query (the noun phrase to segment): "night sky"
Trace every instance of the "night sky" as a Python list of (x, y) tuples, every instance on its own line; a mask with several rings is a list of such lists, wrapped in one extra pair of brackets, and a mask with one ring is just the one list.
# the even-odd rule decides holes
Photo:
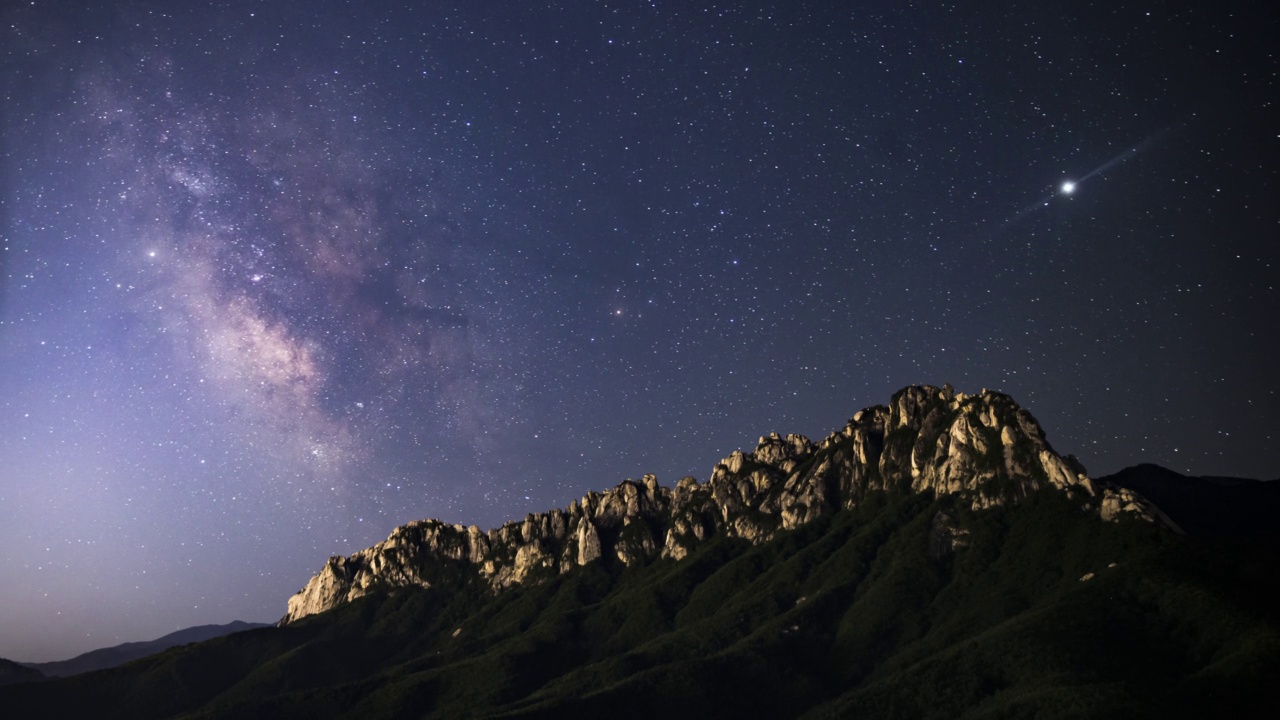
[(39, 662), (199, 624), (279, 619), (287, 601), (332, 554), (348, 554), (384, 538), (395, 525), (429, 516), (486, 528), (652, 471), (667, 486), (776, 430), (820, 438), (904, 385), (924, 382), (1009, 392), (1041, 421), (1057, 451), (1077, 454), (1096, 477), (1142, 461), (1200, 474), (1279, 477), (1276, 374), (1280, 224), (1277, 17), (1256, 1), (1231, 14), (1221, 3), (1046, 2), (992, 11), (993, 4), (580, 2), (36, 2), (8, 2), (0, 12), (3, 150), (0, 197), (0, 657)]

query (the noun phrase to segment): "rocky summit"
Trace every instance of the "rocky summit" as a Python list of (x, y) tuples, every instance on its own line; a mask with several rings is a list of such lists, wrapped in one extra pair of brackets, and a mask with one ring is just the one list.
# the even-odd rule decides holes
[[(1036, 419), (1007, 395), (987, 389), (976, 395), (955, 392), (951, 387), (911, 386), (896, 393), (888, 403), (857, 411), (844, 427), (816, 443), (799, 434), (761, 436), (753, 452), (734, 451), (715, 466), (707, 483), (686, 476), (672, 488), (660, 486), (653, 475), (625, 481), (609, 491), (588, 493), (565, 508), (539, 513), (487, 531), (428, 519), (397, 527), (385, 541), (347, 557), (333, 557), (289, 602), (284, 625), (376, 592), (410, 586), (427, 587), (478, 578), (494, 590), (551, 577), (603, 559), (631, 566), (660, 557), (681, 560), (716, 534), (760, 543), (837, 511), (854, 508), (873, 490), (959, 496), (973, 511), (1015, 503), (1042, 489), (1053, 489), (1076, 497), (1083, 508), (1111, 521), (1127, 515), (1177, 528), (1161, 511), (1132, 489), (1113, 487), (1090, 478), (1079, 461), (1055, 453)], [(931, 552), (952, 552), (965, 542), (946, 516), (938, 515), (932, 528)]]

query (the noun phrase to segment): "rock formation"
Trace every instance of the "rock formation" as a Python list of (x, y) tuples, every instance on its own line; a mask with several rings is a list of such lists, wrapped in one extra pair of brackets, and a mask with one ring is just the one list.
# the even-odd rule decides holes
[[(1129, 516), (1153, 522), (1168, 522), (1156, 508), (1134, 491), (1099, 486), (1074, 459), (1055, 454), (1036, 420), (1005, 394), (986, 390), (972, 397), (947, 387), (911, 386), (896, 393), (888, 406), (874, 406), (856, 413), (845, 427), (815, 444), (803, 436), (771, 434), (760, 438), (754, 452), (735, 451), (715, 466), (706, 484), (688, 476), (671, 488), (660, 487), (653, 475), (623, 482), (610, 491), (588, 493), (565, 508), (532, 515), (488, 531), (425, 519), (396, 528), (385, 541), (348, 557), (334, 557), (289, 601), (285, 624), (380, 590), (477, 578), (495, 590), (565, 572), (604, 558), (630, 565), (660, 557), (679, 561), (715, 533), (758, 543), (838, 510), (852, 508), (873, 491), (916, 492), (959, 495), (974, 509), (1000, 506), (1047, 487), (1071, 494), (1107, 521)], [(934, 523), (931, 554), (938, 558), (965, 546), (964, 532), (943, 514)]]

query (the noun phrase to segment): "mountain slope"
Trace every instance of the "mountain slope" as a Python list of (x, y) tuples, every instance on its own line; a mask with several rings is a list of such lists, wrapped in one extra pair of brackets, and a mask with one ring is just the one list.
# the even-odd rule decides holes
[[(1275, 700), (1272, 680), (1280, 670), (1280, 620), (1268, 599), (1274, 597), (1273, 556), (1238, 557), (1226, 565), (1212, 547), (1138, 520), (1105, 523), (1062, 494), (1041, 490), (1015, 506), (972, 511), (951, 497), (886, 493), (755, 546), (742, 538), (715, 538), (681, 561), (660, 559), (639, 568), (600, 563), (494, 594), (476, 581), (459, 588), (410, 588), (371, 595), (285, 627), (259, 629), (173, 650), (116, 669), (0, 691), (4, 705), (44, 717), (192, 718), (339, 717), (359, 718), (648, 716), (909, 717), (1184, 717), (1222, 713), (1255, 718)], [(937, 527), (965, 533), (963, 546), (935, 542)]]
[(1126, 468), (1102, 479), (1113, 486), (1130, 489), (1148, 498), (1182, 528), (1193, 535), (1218, 538), (1243, 538), (1280, 543), (1280, 481), (1261, 481), (1236, 478), (1200, 477), (1186, 476), (1152, 464), (1144, 464)]
[(653, 476), (620, 484), (615, 490), (588, 494), (562, 510), (536, 514), (489, 531), (426, 519), (396, 528), (384, 542), (348, 557), (333, 557), (289, 603), (284, 623), (322, 612), (375, 591), (410, 586), (455, 585), (473, 576), (496, 589), (565, 573), (608, 556), (630, 566), (660, 557), (678, 559), (717, 534), (760, 542), (834, 512), (855, 507), (868, 493), (887, 490), (963, 495), (972, 507), (990, 507), (1012, 502), (1044, 487), (1079, 496), (1110, 520), (1125, 512), (1168, 522), (1156, 509), (1132, 491), (1095, 484), (1076, 461), (1055, 454), (1035, 419), (1006, 395), (985, 390), (975, 397), (932, 386), (913, 386), (896, 393), (888, 406), (873, 406), (856, 413), (845, 427), (816, 444), (799, 435), (761, 437), (753, 453), (734, 452), (718, 464), (705, 485), (688, 476), (671, 489), (661, 487)]
[(233, 633), (264, 626), (263, 624), (236, 621), (223, 625), (203, 625), (176, 631), (151, 641), (133, 642), (87, 652), (67, 660), (42, 663), (22, 663), (26, 667), (36, 669), (46, 677), (61, 677), (113, 667), (160, 652), (171, 647), (198, 642)]
[(0, 658), (0, 685), (4, 685), (37, 681), (45, 679), (45, 677), (40, 671), (6, 659)]
[[(112, 670), (0, 689), (0, 705), (22, 717), (192, 718), (647, 717), (1202, 717), (1265, 717), (1278, 700), (1273, 679), (1280, 675), (1280, 623), (1274, 553), (1262, 546), (1221, 544), (1171, 531), (1143, 499), (1073, 473), (1074, 482), (1054, 483), (1031, 431), (974, 454), (975, 438), (996, 438), (1024, 413), (1000, 395), (975, 403), (935, 388), (913, 388), (896, 395), (891, 406), (856, 415), (851, 429), (790, 457), (778, 445), (805, 450), (801, 440), (766, 437), (754, 453), (731, 455), (706, 484), (683, 482), (673, 491), (633, 482), (581, 504), (576, 535), (570, 533), (571, 505), (560, 540), (553, 513), (535, 517), (499, 530), (479, 563), (464, 552), (466, 528), (414, 523), (422, 534), (392, 533), (397, 543), (340, 563), (332, 607), (265, 628), (174, 649)], [(573, 563), (535, 564), (514, 582), (521, 547)], [(591, 531), (581, 518), (591, 519), (601, 554), (580, 564), (577, 557)], [(682, 521), (689, 537), (680, 556), (661, 550)], [(652, 546), (625, 522), (645, 522)], [(791, 523), (781, 513), (804, 504), (807, 511)], [(375, 580), (351, 598), (361, 572)], [(967, 462), (974, 475), (947, 474)], [(1038, 428), (1027, 414), (1019, 427)]]

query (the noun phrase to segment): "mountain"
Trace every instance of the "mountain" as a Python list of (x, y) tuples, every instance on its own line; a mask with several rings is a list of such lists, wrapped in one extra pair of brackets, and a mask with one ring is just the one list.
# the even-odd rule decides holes
[(19, 717), (195, 718), (642, 717), (1108, 718), (1229, 716), (1269, 717), (1280, 698), (1280, 611), (1276, 606), (1275, 552), (1267, 545), (1192, 536), (1134, 489), (1090, 479), (1079, 464), (1055, 454), (1031, 415), (998, 392), (966, 397), (947, 388), (913, 387), (857, 414), (845, 427), (816, 444), (798, 436), (765, 435), (751, 453), (730, 453), (704, 484), (688, 478), (667, 489), (648, 477), (488, 532), (431, 521), (411, 522), (371, 549), (331, 561), (293, 598), (282, 624), (170, 650), (111, 670), (0, 689), (0, 705)]
[(154, 654), (175, 646), (199, 642), (232, 633), (265, 626), (264, 624), (235, 621), (225, 625), (205, 625), (183, 629), (150, 641), (124, 643), (116, 646), (94, 650), (67, 660), (42, 663), (22, 663), (25, 667), (35, 669), (45, 677), (61, 677), (113, 667)]
[(1154, 502), (1180, 527), (1191, 534), (1217, 538), (1241, 538), (1280, 543), (1280, 481), (1261, 481), (1237, 478), (1186, 476), (1152, 464), (1143, 464), (1127, 468), (1102, 480), (1108, 484), (1137, 492)]
[(4, 685), (37, 681), (45, 679), (45, 677), (40, 671), (6, 659), (0, 658), (0, 686)]
[(680, 560), (712, 536), (722, 535), (758, 543), (837, 511), (855, 507), (868, 493), (888, 491), (962, 495), (972, 508), (1000, 506), (1047, 487), (1075, 495), (1108, 520), (1129, 512), (1149, 520), (1169, 520), (1132, 490), (1096, 484), (1073, 459), (1054, 454), (1036, 420), (1006, 395), (985, 390), (977, 396), (921, 385), (897, 392), (889, 406), (874, 406), (856, 413), (845, 427), (816, 444), (799, 435), (761, 437), (753, 453), (734, 452), (718, 464), (705, 485), (688, 476), (671, 489), (660, 487), (651, 474), (602, 493), (591, 492), (565, 509), (536, 514), (489, 531), (426, 519), (396, 528), (386, 541), (348, 557), (333, 557), (289, 603), (285, 624), (377, 591), (401, 587), (456, 583), (464, 576), (475, 575), (494, 590), (565, 573), (607, 556), (629, 566), (659, 558)]

